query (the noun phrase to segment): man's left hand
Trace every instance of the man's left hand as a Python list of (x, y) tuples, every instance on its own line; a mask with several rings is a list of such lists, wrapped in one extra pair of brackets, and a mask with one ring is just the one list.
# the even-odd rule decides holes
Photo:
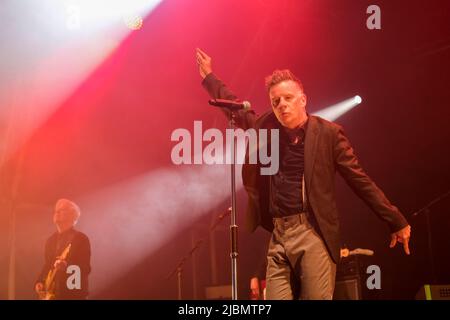
[(196, 51), (196, 58), (199, 69), (200, 74), (203, 79), (209, 74), (212, 72), (212, 62), (211, 64), (212, 59), (204, 52), (201, 49), (197, 48)]
[(61, 259), (57, 259), (54, 264), (54, 268), (57, 270), (65, 270), (67, 267), (67, 262), (65, 260)]
[(390, 248), (392, 248), (397, 244), (397, 240), (398, 242), (403, 244), (403, 246), (404, 250), (407, 255), (410, 255), (409, 244), (411, 229), (410, 225), (409, 225), (405, 227), (396, 232), (391, 234), (391, 239)]

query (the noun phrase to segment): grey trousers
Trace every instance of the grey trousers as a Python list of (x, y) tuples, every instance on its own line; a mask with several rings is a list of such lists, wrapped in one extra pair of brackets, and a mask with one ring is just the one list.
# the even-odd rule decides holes
[(280, 218), (274, 218), (274, 228), (268, 250), (267, 260), (266, 287), (266, 298), (269, 300), (289, 300), (296, 299), (315, 300), (332, 299), (335, 284), (336, 266), (329, 254), (324, 242), (311, 225), (306, 218), (305, 214), (301, 214)]

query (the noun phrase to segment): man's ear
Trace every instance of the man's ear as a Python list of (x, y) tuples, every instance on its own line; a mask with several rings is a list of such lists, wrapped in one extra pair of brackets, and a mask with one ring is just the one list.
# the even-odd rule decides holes
[(303, 107), (306, 107), (307, 101), (307, 96), (303, 93), (302, 92), (301, 99), (302, 100), (300, 100)]

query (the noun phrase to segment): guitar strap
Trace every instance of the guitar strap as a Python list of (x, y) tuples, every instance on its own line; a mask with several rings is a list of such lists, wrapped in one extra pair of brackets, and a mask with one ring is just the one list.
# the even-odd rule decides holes
[(55, 254), (54, 258), (55, 258), (61, 255), (66, 247), (72, 242), (75, 235), (75, 232), (72, 230), (69, 235), (64, 235), (63, 238), (59, 238), (62, 236), (58, 235), (56, 242)]

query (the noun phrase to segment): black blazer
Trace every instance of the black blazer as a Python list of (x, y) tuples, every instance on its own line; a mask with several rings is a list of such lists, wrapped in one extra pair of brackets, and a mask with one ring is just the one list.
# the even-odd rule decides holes
[[(306, 132), (305, 147), (305, 177), (306, 193), (309, 212), (313, 214), (317, 222), (320, 234), (323, 238), (333, 259), (337, 263), (340, 258), (340, 238), (338, 212), (336, 204), (335, 183), (335, 174), (337, 170), (352, 189), (372, 210), (381, 219), (389, 225), (391, 232), (397, 231), (407, 226), (408, 222), (396, 207), (392, 205), (383, 193), (364, 171), (360, 165), (351, 145), (345, 135), (342, 127), (319, 117), (310, 115)], [(246, 224), (249, 230), (253, 231), (260, 225), (269, 231), (273, 231), (273, 221), (269, 211), (269, 196), (270, 176), (260, 174), (260, 165), (245, 163), (242, 172), (244, 186), (248, 194), (248, 201), (246, 219)], [(257, 118), (253, 111), (244, 111), (240, 110), (237, 122), (238, 126), (244, 129), (253, 128), (257, 130), (261, 128), (269, 129), (278, 127), (277, 119), (272, 111), (267, 112)], [(213, 98), (235, 100), (236, 96), (211, 72), (201, 83)]]

